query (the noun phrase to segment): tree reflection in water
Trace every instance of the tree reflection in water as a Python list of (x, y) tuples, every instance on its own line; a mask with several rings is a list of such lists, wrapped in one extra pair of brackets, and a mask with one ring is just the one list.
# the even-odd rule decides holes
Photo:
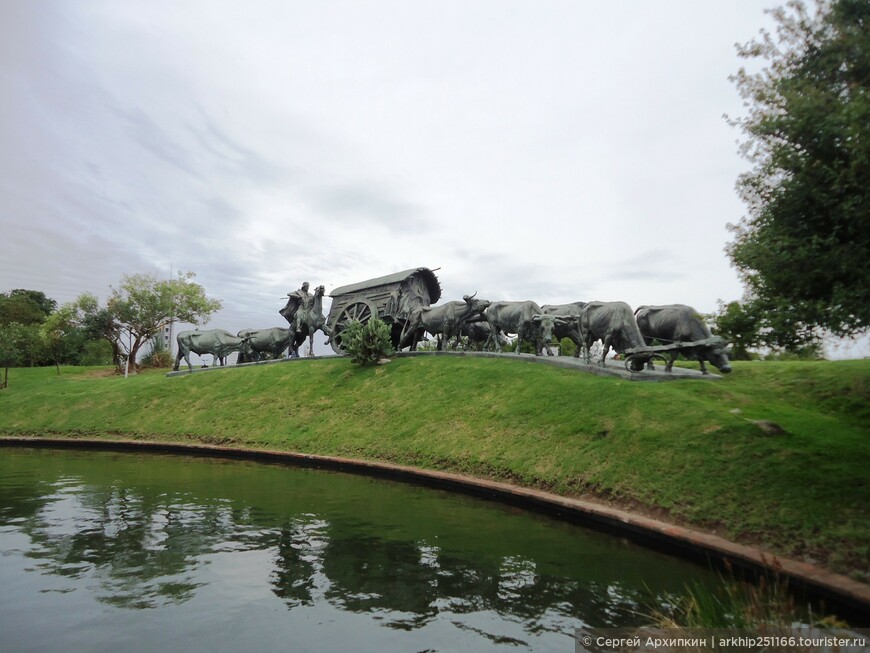
[[(684, 585), (686, 564), (660, 557), (651, 565), (648, 553), (598, 534), (470, 499), (394, 483), (283, 467), (144, 456), (31, 452), (17, 456), (14, 470), (0, 463), (0, 535), (12, 529), (29, 541), (20, 551), (35, 562), (30, 570), (64, 579), (68, 583), (57, 591), (72, 591), (83, 580), (98, 601), (121, 609), (150, 609), (183, 604), (205, 589), (207, 574), (201, 573), (215, 558), (252, 550), (268, 553), (270, 590), (291, 611), (326, 602), (339, 611), (366, 615), (393, 630), (417, 630), (441, 619), (500, 643), (522, 643), (519, 639), (489, 627), (487, 619), (470, 620), (465, 616), (484, 612), (513, 623), (528, 636), (549, 632), (569, 633), (582, 624), (609, 626), (636, 623), (638, 609), (661, 601)], [(401, 515), (399, 506), (407, 506), (408, 517)]]

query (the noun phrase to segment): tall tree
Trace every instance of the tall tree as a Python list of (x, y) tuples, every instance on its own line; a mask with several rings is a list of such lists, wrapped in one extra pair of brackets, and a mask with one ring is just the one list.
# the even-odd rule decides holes
[(49, 315), (40, 327), (45, 346), (46, 353), (55, 365), (66, 364), (72, 365), (93, 364), (95, 358), (103, 365), (106, 360), (108, 345), (113, 353), (113, 362), (118, 366), (121, 359), (119, 345), (120, 332), (107, 308), (100, 307), (97, 298), (88, 292), (79, 296), (74, 302), (66, 303)]
[(122, 360), (120, 345), (120, 326), (115, 320), (107, 307), (101, 307), (96, 296), (89, 293), (84, 293), (78, 297), (74, 303), (74, 309), (80, 321), (80, 325), (89, 340), (104, 340), (111, 346), (112, 362), (116, 367), (120, 367)]
[(192, 281), (194, 273), (180, 273), (175, 280), (158, 280), (154, 275), (140, 274), (125, 276), (118, 288), (114, 288), (108, 302), (108, 310), (120, 332), (120, 342), (127, 350), (128, 359), (134, 366), (141, 347), (172, 320), (188, 323), (197, 324), (205, 321), (222, 306), (222, 301), (208, 299), (202, 286)]
[(23, 289), (16, 289), (0, 294), (0, 324), (18, 323), (24, 325), (41, 324), (55, 309), (57, 305), (56, 301), (47, 297), (43, 292)]
[(754, 166), (737, 180), (737, 188), (748, 207), (748, 214), (738, 225), (728, 225), (736, 237), (726, 250), (747, 285), (750, 297), (772, 335), (770, 344), (794, 348), (817, 339), (822, 328), (842, 337), (865, 332), (870, 324), (870, 3), (866, 0), (817, 0), (813, 13), (800, 0), (791, 0), (785, 6), (770, 11), (777, 24), (775, 35), (762, 30), (760, 38), (738, 47), (740, 57), (763, 62), (760, 70), (751, 73), (743, 67), (733, 78), (749, 111), (745, 117), (729, 120), (746, 135), (740, 151)]
[(45, 322), (39, 327), (47, 355), (53, 360), (59, 375), (61, 363), (74, 362), (70, 359), (78, 360), (77, 351), (84, 345), (85, 336), (77, 320), (77, 315), (73, 304), (66, 304), (46, 318)]
[(22, 325), (16, 323), (0, 324), (0, 366), (3, 370), (3, 374), (0, 377), (0, 390), (8, 386), (8, 372), (10, 367), (16, 367), (22, 364), (23, 357), (21, 349), (22, 341)]

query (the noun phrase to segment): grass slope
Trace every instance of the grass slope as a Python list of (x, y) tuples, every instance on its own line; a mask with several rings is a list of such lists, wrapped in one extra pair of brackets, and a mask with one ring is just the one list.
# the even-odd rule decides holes
[[(739, 542), (760, 545), (778, 554), (816, 562), (866, 582), (870, 579), (870, 361), (735, 363), (735, 373), (718, 382), (637, 383), (511, 360), (444, 357), (400, 358), (385, 366), (356, 368), (346, 359), (295, 362), (170, 378), (156, 372), (124, 380), (93, 368), (19, 369), (10, 372), (10, 387), (0, 393), (0, 434), (105, 436), (237, 445), (389, 461), (504, 480), (568, 495), (591, 496), (716, 532)], [(767, 436), (752, 421), (762, 419), (777, 422), (787, 433)]]

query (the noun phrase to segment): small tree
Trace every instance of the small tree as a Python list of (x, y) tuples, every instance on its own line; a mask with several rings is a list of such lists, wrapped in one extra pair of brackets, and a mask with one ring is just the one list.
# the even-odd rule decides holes
[(20, 367), (27, 364), (32, 365), (35, 359), (41, 354), (43, 347), (40, 335), (39, 327), (31, 325), (24, 325), (15, 322), (7, 324), (0, 324), (0, 365), (3, 369), (3, 374), (0, 380), (0, 389), (8, 387), (8, 373), (10, 367)]
[(761, 332), (762, 326), (762, 320), (756, 304), (733, 301), (728, 303), (720, 302), (718, 313), (704, 317), (708, 319), (713, 325), (713, 332), (731, 343), (729, 357), (734, 360), (750, 360), (751, 356), (749, 350), (764, 344), (764, 338)]
[(83, 326), (82, 316), (75, 303), (67, 303), (47, 317), (45, 321), (40, 327), (46, 354), (54, 363), (59, 374), (59, 367), (61, 363), (68, 364), (79, 364), (82, 351), (88, 338)]
[(141, 347), (172, 320), (194, 324), (204, 322), (223, 305), (221, 301), (208, 299), (202, 286), (190, 280), (195, 276), (193, 272), (181, 273), (174, 280), (158, 280), (154, 275), (138, 274), (124, 277), (119, 287), (113, 291), (108, 301), (108, 310), (120, 333), (120, 341), (127, 349), (127, 357), (135, 369), (137, 355)]
[(364, 324), (356, 320), (351, 322), (341, 336), (342, 347), (352, 358), (353, 363), (361, 365), (376, 362), (394, 353), (391, 337), (391, 327), (379, 319), (374, 317)]

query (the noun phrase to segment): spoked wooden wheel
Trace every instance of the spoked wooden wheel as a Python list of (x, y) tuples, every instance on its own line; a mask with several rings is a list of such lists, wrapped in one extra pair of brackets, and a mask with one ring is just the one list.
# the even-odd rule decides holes
[(358, 301), (350, 304), (342, 310), (332, 327), (332, 333), (330, 337), (330, 344), (335, 353), (341, 355), (346, 353), (342, 345), (342, 334), (347, 328), (351, 322), (356, 321), (365, 324), (373, 317), (377, 316), (377, 310), (370, 302)]

